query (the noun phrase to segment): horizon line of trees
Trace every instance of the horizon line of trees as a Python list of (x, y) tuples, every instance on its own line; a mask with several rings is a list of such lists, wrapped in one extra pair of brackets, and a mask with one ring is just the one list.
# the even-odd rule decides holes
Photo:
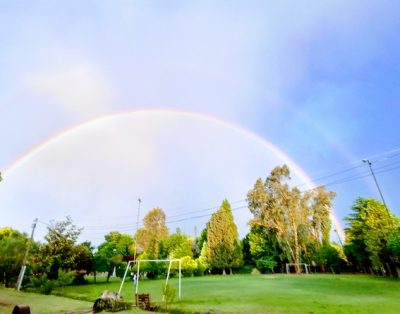
[[(107, 272), (107, 281), (114, 272), (122, 278), (128, 262), (137, 251), (137, 259), (181, 259), (183, 275), (188, 276), (209, 274), (248, 273), (256, 270), (261, 273), (286, 272), (286, 264), (293, 264), (294, 272), (301, 272), (301, 263), (310, 265), (312, 271), (338, 273), (342, 271), (359, 272), (400, 277), (400, 220), (380, 202), (371, 198), (357, 198), (351, 208), (352, 212), (347, 218), (346, 239), (344, 246), (329, 242), (331, 229), (330, 210), (335, 193), (326, 190), (323, 186), (304, 192), (290, 186), (290, 170), (285, 164), (273, 169), (266, 179), (258, 179), (247, 195), (249, 209), (253, 216), (249, 224), (251, 231), (240, 241), (229, 201), (225, 199), (196, 239), (187, 236), (178, 229), (171, 235), (166, 224), (166, 216), (162, 208), (154, 208), (147, 213), (143, 220), (143, 228), (137, 230), (134, 236), (114, 231), (105, 235), (104, 240), (96, 249), (88, 242), (77, 244), (78, 237), (82, 230), (74, 225), (69, 216), (63, 221), (50, 223), (44, 244), (31, 241), (28, 236), (8, 227), (0, 228), (0, 270), (2, 285), (11, 286), (16, 282), (26, 249), (29, 245), (28, 271), (23, 282), (23, 287), (35, 289), (48, 294), (56, 285), (81, 284), (85, 282), (85, 275)], [(161, 264), (149, 262), (141, 264), (141, 271), (150, 279), (165, 275), (166, 267)], [(178, 271), (174, 265), (172, 275)]]

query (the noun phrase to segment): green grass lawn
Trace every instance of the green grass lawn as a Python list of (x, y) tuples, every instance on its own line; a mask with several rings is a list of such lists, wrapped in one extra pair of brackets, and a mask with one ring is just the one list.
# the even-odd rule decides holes
[[(400, 313), (400, 281), (391, 279), (359, 275), (256, 275), (212, 276), (203, 277), (182, 278), (182, 300), (174, 302), (172, 308), (187, 313), (327, 313)], [(94, 300), (99, 297), (104, 290), (118, 291), (120, 283), (118, 279), (114, 278), (108, 285), (103, 279), (97, 284), (90, 284), (82, 286), (71, 286), (55, 289), (55, 294), (75, 299), (71, 303), (80, 300), (90, 301), (89, 308)], [(159, 280), (153, 281), (140, 281), (139, 293), (150, 293), (153, 302), (161, 302), (161, 286), (163, 281)], [(134, 291), (133, 282), (127, 281), (124, 286), (122, 291), (125, 301), (134, 301)], [(60, 307), (60, 311), (41, 312), (41, 310), (32, 313), (59, 313), (63, 311)], [(170, 283), (177, 287), (177, 279), (171, 279)], [(123, 312), (126, 313), (139, 313), (137, 309)], [(0, 310), (2, 301), (1, 296), (4, 290), (0, 288)], [(55, 298), (55, 296), (48, 297), (40, 296), (42, 298)], [(22, 292), (21, 296), (30, 295)]]
[(14, 289), (0, 288), (0, 314), (11, 314), (15, 305), (29, 305), (32, 314), (37, 313), (60, 313), (83, 312), (91, 309), (93, 304), (90, 302), (76, 300), (72, 300), (68, 298), (42, 295), (33, 293), (28, 293), (18, 292)]

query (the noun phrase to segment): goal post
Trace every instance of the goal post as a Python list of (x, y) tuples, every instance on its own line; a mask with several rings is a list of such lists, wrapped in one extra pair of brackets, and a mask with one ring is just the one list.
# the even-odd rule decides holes
[(309, 265), (305, 263), (286, 263), (286, 273), (289, 274), (290, 272), (290, 266), (298, 266), (301, 270), (301, 266), (304, 266), (305, 272), (307, 274), (309, 274)]
[[(177, 262), (179, 263), (178, 289), (178, 297), (180, 301), (181, 299), (181, 282), (182, 272), (181, 270), (182, 266), (181, 259), (156, 259), (152, 260), (137, 260), (136, 284), (135, 291), (136, 295), (138, 293), (140, 277), (139, 275), (140, 273), (140, 263), (143, 262), (152, 262), (161, 263), (159, 262), (169, 263), (168, 268), (166, 280), (165, 289), (167, 289), (167, 287), (170, 275), (172, 264), (172, 263)], [(130, 260), (127, 265), (118, 293), (120, 294), (123, 285), (130, 267), (130, 265), (136, 262), (132, 260)]]

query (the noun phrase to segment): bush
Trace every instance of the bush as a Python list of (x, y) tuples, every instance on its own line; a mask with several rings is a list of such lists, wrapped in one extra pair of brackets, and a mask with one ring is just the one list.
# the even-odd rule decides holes
[(267, 257), (257, 260), (256, 265), (257, 269), (262, 273), (264, 274), (266, 273), (273, 272), (274, 267), (278, 266), (277, 265), (277, 262), (271, 257)]
[(76, 273), (77, 272), (73, 271), (65, 272), (60, 269), (58, 272), (58, 278), (55, 282), (56, 285), (59, 286), (64, 287), (62, 286), (70, 285), (74, 280)]
[(56, 280), (52, 280), (48, 279), (46, 274), (44, 274), (40, 276), (32, 276), (30, 279), (30, 286), (34, 288), (33, 290), (46, 295), (50, 294), (55, 287), (61, 287), (66, 285), (70, 285), (73, 281), (75, 277), (75, 271), (63, 272), (65, 271), (59, 270), (58, 273), (58, 279)]
[(321, 266), (323, 273), (325, 270), (325, 268), (329, 268), (333, 272), (339, 272), (340, 264), (341, 260), (338, 251), (332, 246), (322, 246), (317, 252), (316, 256), (317, 264)]
[(251, 274), (253, 270), (254, 266), (249, 264), (246, 264), (242, 266), (237, 269), (237, 273), (242, 274)]
[(164, 282), (162, 285), (162, 294), (164, 297), (165, 306), (165, 310), (168, 311), (168, 305), (172, 303), (175, 300), (176, 296), (176, 288), (168, 283), (166, 286)]
[(54, 280), (46, 280), (39, 289), (39, 292), (42, 294), (49, 295), (52, 291), (56, 285)]
[(193, 276), (193, 274), (197, 268), (197, 264), (195, 260), (193, 260), (190, 256), (186, 256), (182, 258), (181, 257), (182, 271), (183, 276), (189, 277)]

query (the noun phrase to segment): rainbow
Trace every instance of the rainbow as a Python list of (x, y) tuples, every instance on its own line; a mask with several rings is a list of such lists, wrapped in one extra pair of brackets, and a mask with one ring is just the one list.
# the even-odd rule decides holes
[[(274, 145), (262, 137), (248, 129), (238, 124), (232, 123), (219, 118), (201, 113), (179, 110), (153, 109), (147, 109), (145, 110), (130, 110), (108, 114), (103, 116), (97, 117), (63, 130), (34, 146), (16, 159), (5, 168), (2, 175), (4, 179), (18, 168), (27, 163), (34, 157), (42, 152), (45, 148), (79, 132), (84, 128), (97, 125), (107, 120), (115, 120), (122, 117), (126, 117), (132, 115), (150, 115), (154, 114), (169, 115), (178, 115), (182, 117), (188, 117), (195, 118), (222, 126), (245, 135), (250, 139), (256, 142), (270, 150), (287, 164), (300, 178), (305, 184), (307, 189), (315, 188), (316, 186), (300, 166), (296, 162)], [(340, 240), (344, 239), (344, 232), (339, 220), (331, 208), (331, 219), (338, 234)]]

